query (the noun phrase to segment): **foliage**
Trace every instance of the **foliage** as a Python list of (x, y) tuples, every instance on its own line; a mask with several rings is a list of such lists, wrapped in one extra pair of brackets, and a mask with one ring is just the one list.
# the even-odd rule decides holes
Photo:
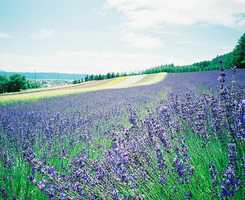
[(83, 79), (75, 80), (71, 83), (76, 84), (78, 84), (84, 82), (96, 80), (101, 80), (110, 79), (114, 78), (121, 77), (129, 75), (133, 75), (133, 73), (129, 74), (125, 73), (117, 73), (111, 72), (113, 73), (101, 74), (94, 74), (86, 75)]
[(8, 92), (7, 91), (7, 85), (8, 79), (6, 77), (2, 76), (0, 76), (0, 93)]
[(37, 88), (41, 87), (40, 83), (38, 82), (31, 81), (27, 80), (26, 79), (25, 77), (19, 74), (14, 74), (8, 77), (0, 76), (0, 93), (11, 92), (16, 92), (27, 89), (32, 88)]
[(39, 81), (27, 80), (26, 85), (27, 88), (30, 89), (40, 88), (42, 85)]
[(27, 88), (26, 82), (27, 84), (27, 82), (25, 77), (19, 74), (13, 74), (15, 75), (11, 75), (8, 80), (7, 85), (7, 92), (16, 92)]
[(194, 63), (190, 65), (178, 66), (173, 65), (175, 64), (163, 65), (159, 66), (148, 69), (142, 72), (145, 74), (157, 73), (162, 72), (178, 73), (183, 72), (197, 72), (204, 71), (219, 70), (220, 67), (219, 62), (222, 61), (224, 62), (224, 67), (227, 69), (231, 68), (234, 66), (236, 66), (240, 68), (244, 68), (245, 66), (245, 32), (242, 37), (239, 40), (237, 45), (233, 51), (229, 53), (219, 56), (209, 61), (205, 61)]
[(174, 64), (164, 65), (145, 70), (143, 73), (145, 74), (158, 73), (162, 72), (173, 73), (192, 72), (210, 71), (215, 70), (219, 70), (220, 66), (219, 62), (222, 60), (223, 62), (224, 60), (224, 67), (227, 69), (231, 68), (233, 66), (232, 63), (232, 53), (230, 53), (220, 56), (218, 56), (210, 61), (205, 61), (194, 63), (190, 65), (180, 66), (175, 66)]
[(245, 68), (245, 32), (239, 40), (238, 43), (235, 48), (233, 52), (233, 64), (240, 68)]

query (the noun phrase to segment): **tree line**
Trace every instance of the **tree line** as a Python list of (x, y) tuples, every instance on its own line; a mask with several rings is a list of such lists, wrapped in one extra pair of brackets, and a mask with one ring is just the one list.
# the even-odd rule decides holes
[(78, 80), (74, 80), (73, 83), (75, 84), (89, 81), (94, 80), (101, 80), (113, 78), (123, 76), (135, 75), (140, 74), (148, 74), (164, 72), (171, 73), (193, 72), (208, 71), (215, 70), (219, 70), (220, 66), (220, 61), (223, 61), (224, 65), (224, 68), (227, 69), (231, 68), (235, 66), (239, 68), (245, 68), (245, 33), (244, 33), (239, 40), (236, 46), (232, 52), (222, 55), (218, 56), (215, 58), (211, 60), (198, 62), (188, 65), (184, 65), (180, 66), (172, 64), (169, 64), (157, 66), (149, 69), (144, 70), (143, 72), (133, 73), (128, 74), (126, 73), (121, 74), (117, 73), (111, 73), (95, 75), (91, 74), (92, 75), (86, 75), (85, 78)]
[[(94, 74), (87, 75), (83, 78), (75, 80), (71, 83), (75, 84), (95, 80), (101, 80), (114, 78), (118, 77), (134, 75), (141, 74), (148, 74), (164, 72), (172, 73), (191, 72), (218, 70), (220, 67), (220, 61), (222, 60), (224, 64), (224, 68), (228, 69), (234, 66), (241, 68), (245, 68), (245, 32), (239, 40), (236, 46), (232, 52), (219, 56), (209, 61), (196, 62), (190, 65), (178, 66), (171, 64), (163, 65), (151, 68), (138, 73), (116, 73), (98, 74), (94, 75)], [(0, 93), (11, 92), (16, 92), (27, 89), (32, 88), (38, 88), (42, 86), (39, 82), (27, 80), (24, 75), (18, 74), (14, 74), (8, 77), (0, 75)]]
[(163, 65), (151, 68), (144, 71), (143, 70), (143, 74), (148, 74), (164, 72), (172, 73), (185, 72), (194, 72), (203, 71), (218, 70), (220, 66), (220, 61), (224, 61), (224, 66), (227, 70), (228, 69), (235, 66), (239, 68), (245, 68), (245, 33), (244, 33), (239, 40), (236, 46), (232, 52), (219, 56), (209, 61), (207, 61), (197, 62), (190, 65), (178, 66), (173, 65), (175, 64), (171, 64)]
[(73, 83), (74, 84), (76, 84), (89, 81), (96, 80), (101, 80), (115, 78), (125, 76), (134, 75), (137, 73), (129, 73), (131, 74), (125, 73), (108, 73), (106, 74), (95, 74), (95, 75), (93, 74), (87, 75), (83, 78), (78, 80), (74, 80)]
[(14, 74), (8, 77), (6, 76), (0, 76), (0, 93), (12, 92), (16, 92), (27, 89), (33, 88), (37, 88), (41, 87), (41, 84), (39, 82), (27, 80), (25, 77), (25, 76), (18, 74)]
[(194, 63), (190, 65), (179, 66), (172, 64), (161, 65), (156, 67), (151, 68), (144, 71), (143, 74), (148, 74), (164, 72), (171, 73), (193, 72), (210, 71), (215, 70), (219, 70), (220, 66), (220, 61), (223, 61), (224, 63), (224, 68), (227, 69), (228, 69), (235, 65), (233, 65), (231, 59), (231, 53), (226, 54), (221, 56), (218, 56), (210, 61), (203, 61)]

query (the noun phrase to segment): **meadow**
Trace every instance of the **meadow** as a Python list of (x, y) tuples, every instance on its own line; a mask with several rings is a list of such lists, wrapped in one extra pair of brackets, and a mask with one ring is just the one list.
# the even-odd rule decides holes
[(28, 199), (53, 200), (108, 199), (117, 200), (121, 199), (156, 200), (167, 199), (171, 200), (194, 199), (199, 200), (226, 199), (240, 200), (244, 199), (245, 193), (244, 183), (245, 173), (245, 74), (244, 70), (223, 70), (219, 71), (170, 74), (146, 75), (140, 78), (121, 77), (117, 79), (99, 82), (88, 82), (86, 87), (81, 85), (66, 89), (0, 96), (0, 163), (0, 199), (15, 199), (24, 200)]

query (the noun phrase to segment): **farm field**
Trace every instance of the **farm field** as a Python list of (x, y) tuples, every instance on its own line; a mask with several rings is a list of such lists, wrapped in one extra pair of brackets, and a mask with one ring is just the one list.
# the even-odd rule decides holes
[(24, 199), (47, 199), (74, 200), (87, 199), (94, 200), (100, 199), (127, 200), (134, 199), (159, 200), (164, 199), (179, 200), (190, 199), (201, 200), (226, 199), (240, 200), (244, 199), (245, 193), (244, 181), (245, 177), (245, 70), (201, 72), (174, 74), (157, 74), (117, 78), (98, 82), (90, 82), (76, 86), (28, 93), (0, 96), (0, 153), (0, 199)]
[(91, 81), (79, 84), (68, 86), (56, 87), (50, 88), (34, 89), (16, 93), (9, 93), (0, 95), (0, 104), (7, 104), (15, 102), (26, 101), (35, 101), (39, 99), (55, 96), (60, 96), (78, 93), (95, 91), (99, 90), (110, 89), (124, 88), (154, 84), (160, 81), (166, 77), (166, 73), (157, 73), (159, 74), (139, 75), (122, 77), (111, 79), (96, 81)]

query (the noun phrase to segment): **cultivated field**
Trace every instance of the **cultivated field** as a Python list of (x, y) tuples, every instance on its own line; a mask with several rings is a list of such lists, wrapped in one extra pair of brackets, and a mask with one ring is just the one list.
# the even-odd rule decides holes
[[(153, 200), (170, 199), (175, 200), (190, 199), (201, 200), (226, 199), (243, 200), (245, 195), (244, 181), (245, 165), (245, 153), (244, 149), (245, 141), (245, 71), (240, 69), (236, 73), (232, 71), (172, 74), (160, 74), (132, 77), (126, 77), (98, 82), (89, 82), (78, 86), (6, 96), (0, 96), (0, 102), (13, 104), (0, 106), (0, 199), (61, 199), (65, 200), (96, 199), (111, 199), (115, 200), (124, 199), (140, 199)], [(15, 101), (39, 99), (39, 101), (24, 103), (13, 103)], [(53, 97), (57, 94), (63, 96)]]
[(158, 74), (142, 75), (122, 77), (111, 79), (96, 81), (91, 81), (83, 83), (70, 86), (56, 87), (51, 88), (35, 89), (25, 91), (16, 93), (6, 94), (0, 95), (0, 104), (7, 104), (15, 102), (26, 101), (33, 101), (44, 98), (56, 96), (60, 96), (78, 93), (95, 91), (107, 89), (111, 89), (126, 88), (145, 85), (154, 84), (162, 80), (166, 77), (166, 73), (160, 73)]

